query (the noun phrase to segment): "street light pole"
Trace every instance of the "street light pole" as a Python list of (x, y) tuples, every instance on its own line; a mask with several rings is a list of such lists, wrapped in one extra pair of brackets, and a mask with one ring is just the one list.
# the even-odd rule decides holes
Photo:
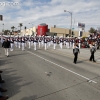
[(69, 12), (71, 16), (71, 21), (70, 32), (71, 30), (70, 36), (72, 36), (72, 12), (65, 10), (63, 11), (65, 12)]
[(33, 34), (33, 23), (32, 25), (32, 36)]
[[(19, 30), (18, 31), (22, 31), (20, 29), (20, 26), (18, 26)], [(19, 35), (21, 32), (20, 33), (18, 32), (18, 38), (19, 36)]]
[(4, 31), (4, 23), (2, 24), (3, 26), (3, 33)]
[(32, 36), (33, 34), (33, 25), (35, 24), (32, 23), (28, 23), (32, 25)]

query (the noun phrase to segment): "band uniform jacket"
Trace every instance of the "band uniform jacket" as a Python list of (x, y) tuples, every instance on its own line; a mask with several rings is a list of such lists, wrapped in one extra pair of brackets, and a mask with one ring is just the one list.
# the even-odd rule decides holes
[(10, 48), (10, 41), (6, 40), (8, 41), (4, 41), (2, 44), (2, 47), (6, 48)]

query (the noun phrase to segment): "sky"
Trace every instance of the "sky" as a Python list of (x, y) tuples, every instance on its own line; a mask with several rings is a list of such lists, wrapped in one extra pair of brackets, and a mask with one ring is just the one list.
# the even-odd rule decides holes
[[(100, 0), (5, 0), (0, 0), (0, 15), (3, 15), (3, 21), (0, 21), (0, 31), (2, 31), (2, 29), (7, 30), (11, 30), (12, 25), (13, 26), (17, 27), (16, 28), (17, 31), (19, 28), (19, 23), (23, 23), (23, 25), (22, 29), (24, 29), (25, 25), (28, 28), (35, 26), (37, 27), (39, 24), (44, 23), (48, 24), (48, 26), (49, 28), (54, 26), (55, 25), (60, 28), (70, 28), (71, 24), (71, 14), (69, 13), (70, 12), (72, 13), (72, 28), (74, 28), (74, 30), (79, 30), (78, 26), (77, 25), (78, 22), (86, 24), (85, 25), (85, 31), (87, 31), (92, 27), (96, 29), (98, 28), (96, 27), (100, 27)], [(70, 11), (68, 12), (64, 12), (64, 10), (68, 11)]]

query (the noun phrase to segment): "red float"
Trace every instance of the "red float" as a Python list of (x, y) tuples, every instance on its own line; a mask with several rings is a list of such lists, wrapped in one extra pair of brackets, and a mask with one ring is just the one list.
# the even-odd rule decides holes
[(46, 36), (46, 32), (48, 32), (48, 25), (44, 23), (43, 23), (39, 25), (38, 26), (37, 35), (40, 36), (38, 35), (42, 36)]

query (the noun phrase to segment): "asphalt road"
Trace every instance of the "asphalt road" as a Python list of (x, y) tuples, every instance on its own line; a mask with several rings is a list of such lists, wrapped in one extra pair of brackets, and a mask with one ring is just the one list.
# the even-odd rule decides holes
[(9, 95), (9, 99), (7, 100), (100, 100), (100, 50), (97, 51), (95, 55), (96, 63), (90, 62), (88, 61), (90, 54), (89, 49), (81, 49), (81, 53), (79, 55), (78, 59), (78, 63), (76, 64), (73, 63), (73, 56), (72, 49), (59, 49), (59, 47), (55, 50), (54, 51), (51, 47), (47, 50), (41, 49), (36, 50), (38, 51), (34, 51), (33, 48), (29, 49), (28, 48), (24, 51), (22, 51), (17, 48), (12, 52), (10, 52), (10, 56), (9, 57), (5, 57), (3, 48), (1, 48), (1, 43), (0, 46), (0, 70), (4, 71), (2, 75), (3, 78), (5, 79), (6, 83), (2, 84), (2, 87), (5, 87), (9, 90), (5, 93), (2, 94), (5, 95)]

